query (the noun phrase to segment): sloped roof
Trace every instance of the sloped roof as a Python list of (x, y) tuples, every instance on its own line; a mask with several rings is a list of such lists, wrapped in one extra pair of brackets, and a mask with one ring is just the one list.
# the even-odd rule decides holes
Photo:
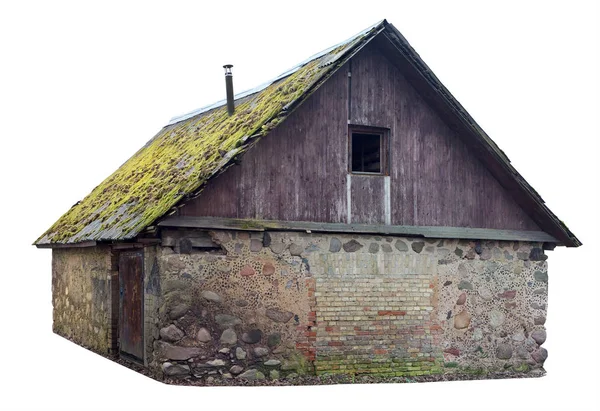
[(582, 244), (545, 205), (542, 199), (512, 166), (505, 155), (475, 122), (441, 83), (398, 31), (390, 24), (383, 20), (343, 42), (311, 57), (273, 80), (246, 92), (236, 95), (236, 111), (229, 117), (224, 100), (175, 118), (152, 139), (109, 177), (66, 213), (36, 241), (35, 245), (72, 244), (88, 241), (121, 240), (132, 239), (162, 216), (169, 214), (174, 206), (197, 194), (208, 180), (235, 162), (239, 156), (275, 127), (353, 55), (373, 40), (402, 67), (409, 71), (407, 78), (426, 89), (425, 98), (442, 114), (451, 115), (453, 127), (464, 133), (467, 142), (471, 141), (474, 152), (498, 179), (508, 187), (524, 209), (539, 225), (567, 246), (577, 246)]

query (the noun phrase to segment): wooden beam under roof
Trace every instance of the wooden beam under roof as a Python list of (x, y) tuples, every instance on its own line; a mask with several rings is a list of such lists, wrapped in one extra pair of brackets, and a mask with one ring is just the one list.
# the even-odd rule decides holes
[(432, 238), (438, 238), (478, 240), (526, 241), (552, 243), (561, 243), (556, 238), (542, 231), (528, 231), (489, 229), (462, 227), (410, 226), (403, 226), (376, 224), (317, 223), (313, 222), (262, 220), (255, 220), (209, 217), (179, 217), (168, 217), (158, 224), (161, 227), (172, 227), (255, 231), (259, 232), (273, 230), (341, 233), (353, 233), (410, 236)]

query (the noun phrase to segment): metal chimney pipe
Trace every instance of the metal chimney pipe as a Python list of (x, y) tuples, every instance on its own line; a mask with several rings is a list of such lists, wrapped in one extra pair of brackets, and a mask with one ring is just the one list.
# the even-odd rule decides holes
[(226, 93), (227, 107), (228, 114), (231, 116), (234, 112), (235, 108), (234, 101), (233, 82), (231, 68), (234, 66), (230, 64), (227, 64), (222, 67), (226, 70), (225, 71)]

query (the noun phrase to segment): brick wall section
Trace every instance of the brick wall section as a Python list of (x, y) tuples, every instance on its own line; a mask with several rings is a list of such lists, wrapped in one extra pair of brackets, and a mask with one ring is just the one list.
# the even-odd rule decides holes
[(410, 373), (416, 375), (429, 374), (442, 357), (434, 352), (433, 334), (437, 333), (435, 326), (432, 334), (432, 298), (437, 261), (431, 256), (356, 253), (328, 254), (319, 255), (321, 269), (316, 280), (317, 330), (315, 344), (317, 348), (316, 372), (329, 372), (372, 373), (392, 375)]

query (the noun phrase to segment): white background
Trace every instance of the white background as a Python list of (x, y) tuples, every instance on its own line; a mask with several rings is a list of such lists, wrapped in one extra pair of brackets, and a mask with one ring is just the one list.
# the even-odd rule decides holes
[[(71, 2), (2, 2), (0, 6), (0, 205), (2, 214), (0, 305), (0, 409), (198, 409), (213, 406), (222, 409), (434, 409), (455, 410), (482, 409), (574, 410), (598, 408), (599, 367), (598, 194), (599, 119), (598, 3), (590, 1), (538, 2), (392, 1), (341, 2), (281, 1), (273, 2)], [(233, 63), (235, 91), (242, 91), (271, 78), (314, 53), (347, 38), (384, 17), (396, 26), (454, 95), (507, 154), (516, 167), (585, 244), (579, 249), (558, 249), (550, 254), (550, 285), (546, 377), (539, 379), (467, 382), (270, 388), (193, 388), (165, 386), (96, 355), (51, 333), (51, 251), (34, 249), (30, 244), (75, 202), (82, 198), (164, 126), (171, 117), (224, 98), (223, 63)]]

